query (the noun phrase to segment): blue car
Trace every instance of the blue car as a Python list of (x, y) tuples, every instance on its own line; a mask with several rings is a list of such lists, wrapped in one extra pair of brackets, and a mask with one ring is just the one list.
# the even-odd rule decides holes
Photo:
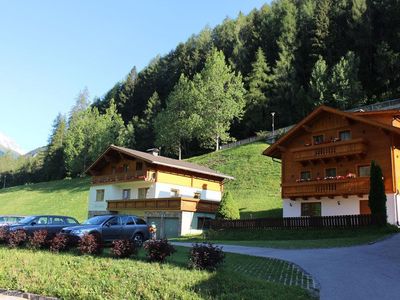
[(139, 245), (141, 245), (145, 240), (149, 239), (149, 228), (146, 222), (142, 219), (133, 215), (102, 215), (100, 216), (92, 217), (79, 226), (69, 227), (65, 228), (60, 232), (68, 236), (73, 240), (76, 240), (86, 234), (94, 235), (98, 240), (104, 243), (108, 243), (117, 240), (123, 239), (132, 241)]

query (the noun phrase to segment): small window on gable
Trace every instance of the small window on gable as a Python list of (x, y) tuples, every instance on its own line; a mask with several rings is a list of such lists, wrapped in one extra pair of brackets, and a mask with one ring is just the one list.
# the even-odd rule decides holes
[(325, 175), (328, 178), (332, 178), (337, 176), (336, 173), (336, 168), (328, 168), (327, 170), (326, 168)]
[(300, 175), (300, 179), (303, 180), (310, 180), (311, 178), (311, 172), (309, 171), (302, 171)]
[(339, 139), (342, 141), (350, 140), (351, 138), (351, 132), (348, 130), (344, 130), (346, 131), (340, 131), (339, 134)]
[(359, 166), (358, 169), (358, 173), (359, 177), (369, 177), (370, 175), (370, 165), (367, 165), (363, 166)]
[(316, 135), (318, 136), (313, 136), (313, 141), (314, 145), (317, 145), (323, 143), (324, 139), (323, 135)]
[(128, 164), (124, 164), (123, 167), (123, 171), (126, 173), (128, 173), (129, 169), (129, 165)]
[(100, 190), (96, 190), (96, 201), (104, 201), (105, 190), (103, 189), (98, 189)]
[(136, 171), (141, 171), (143, 168), (143, 163), (141, 162), (136, 162)]

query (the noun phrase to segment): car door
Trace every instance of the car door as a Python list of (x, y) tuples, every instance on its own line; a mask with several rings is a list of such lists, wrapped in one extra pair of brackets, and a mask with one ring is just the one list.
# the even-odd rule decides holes
[(104, 224), (102, 228), (102, 237), (103, 241), (112, 241), (117, 239), (121, 239), (121, 234), (122, 230), (121, 219), (119, 216), (114, 216), (116, 217), (113, 217)]
[(129, 216), (125, 216), (121, 218), (122, 222), (122, 238), (125, 239), (132, 239), (137, 229), (137, 227), (133, 217)]
[(34, 231), (45, 230), (47, 230), (48, 223), (49, 221), (49, 217), (47, 216), (40, 216), (35, 219), (29, 224), (25, 225), (24, 228), (28, 234), (33, 234)]

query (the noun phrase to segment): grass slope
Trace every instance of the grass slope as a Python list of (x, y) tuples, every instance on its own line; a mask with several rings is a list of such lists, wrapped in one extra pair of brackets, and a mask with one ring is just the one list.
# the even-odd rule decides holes
[(270, 157), (263, 156), (261, 152), (268, 147), (268, 144), (261, 142), (257, 142), (238, 147), (211, 153), (188, 159), (188, 161), (199, 164), (204, 165), (221, 172), (235, 177), (235, 180), (228, 182), (225, 186), (225, 190), (229, 190), (239, 205), (241, 214), (241, 218), (278, 217), (282, 217), (282, 204), (280, 196), (280, 186), (281, 166), (280, 162), (273, 161)]
[(69, 215), (74, 217), (81, 221), (87, 218), (88, 202), (89, 178), (81, 179), (77, 179), (63, 180), (20, 186), (4, 189), (0, 189), (0, 214), (20, 214), (24, 215), (37, 214), (56, 214)]
[[(230, 149), (219, 151), (188, 159), (188, 161), (210, 167), (226, 174), (234, 176), (235, 180), (227, 182), (225, 189), (231, 191), (234, 199), (238, 202), (242, 218), (251, 218), (274, 216), (282, 216), (280, 193), (280, 163), (274, 161), (270, 158), (260, 154), (268, 145), (262, 142), (258, 142)], [(88, 193), (90, 179), (73, 179), (39, 183), (4, 189), (0, 189), (0, 214), (21, 214), (25, 215), (34, 214), (66, 214), (76, 217), (80, 222), (87, 217)]]

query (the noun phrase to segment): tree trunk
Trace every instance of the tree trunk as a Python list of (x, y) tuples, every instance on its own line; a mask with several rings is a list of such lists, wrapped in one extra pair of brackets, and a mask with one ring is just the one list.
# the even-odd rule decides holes
[(180, 161), (182, 157), (180, 156), (182, 156), (182, 152), (181, 145), (179, 145), (178, 148), (178, 158)]

